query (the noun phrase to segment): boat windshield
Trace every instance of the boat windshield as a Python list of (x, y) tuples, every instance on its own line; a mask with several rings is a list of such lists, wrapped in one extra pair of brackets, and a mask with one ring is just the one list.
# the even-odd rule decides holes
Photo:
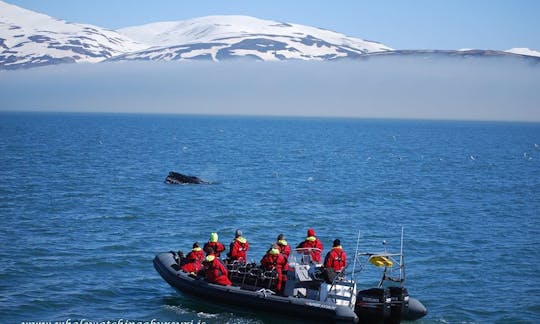
[(291, 254), (289, 257), (289, 264), (297, 264), (308, 265), (312, 263), (314, 263), (312, 259), (312, 253), (315, 252), (322, 253), (322, 250), (317, 248), (297, 248), (293, 250), (297, 253), (295, 254)]

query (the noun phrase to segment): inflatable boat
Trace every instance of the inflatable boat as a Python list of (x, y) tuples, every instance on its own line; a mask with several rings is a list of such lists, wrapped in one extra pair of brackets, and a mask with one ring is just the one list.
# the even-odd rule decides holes
[[(208, 301), (238, 306), (258, 311), (272, 312), (312, 321), (348, 323), (398, 323), (402, 320), (412, 321), (427, 315), (427, 309), (416, 299), (409, 296), (407, 289), (403, 287), (404, 279), (404, 267), (402, 254), (380, 253), (356, 253), (356, 257), (366, 257), (369, 263), (384, 269), (379, 286), (358, 291), (356, 280), (348, 279), (343, 273), (339, 273), (331, 281), (324, 273), (324, 269), (319, 265), (314, 263), (304, 249), (297, 249), (298, 257), (291, 254), (289, 258), (289, 269), (286, 273), (287, 278), (283, 290), (278, 294), (274, 289), (277, 278), (275, 271), (264, 271), (258, 265), (234, 262), (226, 264), (232, 285), (224, 286), (206, 282), (203, 275), (183, 272), (181, 268), (182, 258), (175, 252), (160, 253), (153, 259), (154, 267), (167, 283), (182, 293), (198, 297)], [(396, 278), (389, 277), (389, 271), (395, 264), (399, 269), (400, 276)], [(393, 282), (393, 285), (386, 287), (385, 282)]]

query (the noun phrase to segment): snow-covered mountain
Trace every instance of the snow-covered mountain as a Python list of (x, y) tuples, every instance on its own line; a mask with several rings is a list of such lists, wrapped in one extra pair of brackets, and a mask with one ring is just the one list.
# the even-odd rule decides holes
[(514, 48), (507, 50), (504, 52), (516, 54), (529, 56), (540, 57), (540, 51), (530, 50), (532, 49), (526, 48)]
[(170, 61), (177, 60), (208, 60), (219, 61), (228, 59), (245, 58), (268, 61), (296, 59), (297, 60), (335, 60), (345, 58), (372, 58), (390, 56), (400, 56), (518, 57), (540, 61), (540, 52), (522, 48), (516, 48), (506, 51), (478, 50), (395, 50), (380, 43), (346, 36), (336, 32), (303, 25), (264, 20), (246, 16), (210, 16), (181, 21), (156, 23), (125, 28), (113, 31), (86, 24), (71, 23), (15, 6), (0, 0), (0, 70), (23, 68), (63, 63), (139, 60)]
[(92, 25), (84, 24), (70, 23), (28, 10), (0, 1), (0, 69), (13, 69), (25, 67), (31, 67), (61, 63), (82, 62), (96, 62), (128, 52), (140, 50), (149, 47), (133, 41), (124, 35)]
[(328, 60), (347, 57), (355, 57), (368, 53), (392, 50), (387, 46), (379, 43), (346, 36), (335, 32), (303, 25), (284, 23), (245, 16), (212, 16), (173, 22), (161, 22), (140, 26), (131, 27), (113, 31), (86, 24), (70, 23), (28, 10), (0, 1), (0, 69), (12, 69), (61, 63), (84, 62), (98, 62), (106, 60), (176, 60), (207, 59), (217, 61), (232, 58), (248, 57), (266, 61), (271, 60), (299, 59), (304, 60)]
[(120, 29), (119, 32), (135, 40), (153, 47), (143, 51), (121, 55), (112, 60), (163, 60), (208, 59), (216, 61), (230, 58), (247, 57), (266, 61), (290, 59), (311, 60), (328, 60), (347, 57), (355, 57), (368, 53), (393, 50), (391, 48), (379, 43), (346, 36), (335, 32), (308, 26), (259, 19), (247, 16), (208, 16), (184, 21), (170, 22), (162, 22)]
[(459, 58), (497, 58), (520, 59), (530, 60), (535, 63), (540, 63), (540, 56), (536, 56), (531, 54), (527, 54), (507, 51), (475, 49), (461, 49), (457, 50), (396, 50), (384, 52), (380, 52), (368, 53), (363, 56), (364, 59), (379, 57), (410, 57), (433, 58), (452, 58), (450, 57)]

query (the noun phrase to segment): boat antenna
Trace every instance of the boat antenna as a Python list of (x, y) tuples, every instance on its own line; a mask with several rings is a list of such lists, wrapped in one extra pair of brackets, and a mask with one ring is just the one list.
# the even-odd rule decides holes
[(360, 235), (360, 230), (358, 231), (357, 240), (355, 254), (354, 262), (353, 265), (353, 269), (352, 274), (355, 274), (356, 262), (357, 262), (358, 254), (359, 243)]
[(404, 231), (404, 227), (405, 226), (401, 225), (401, 235), (400, 254), (400, 280), (402, 284), (403, 282), (403, 272), (404, 268), (403, 259), (403, 243)]

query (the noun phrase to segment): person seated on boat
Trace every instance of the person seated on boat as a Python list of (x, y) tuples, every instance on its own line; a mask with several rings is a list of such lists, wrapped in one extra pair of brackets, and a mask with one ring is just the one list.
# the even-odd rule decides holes
[(195, 242), (191, 251), (187, 255), (185, 259), (185, 264), (181, 268), (184, 272), (196, 274), (202, 269), (202, 262), (204, 261), (205, 257), (204, 253), (197, 242)]
[(325, 258), (324, 265), (325, 270), (327, 270), (327, 273), (330, 273), (330, 268), (334, 274), (334, 279), (337, 274), (342, 272), (346, 266), (347, 262), (347, 257), (342, 247), (339, 239), (335, 239), (333, 242), (333, 246), (331, 250), (327, 254)]
[(247, 240), (242, 236), (242, 231), (238, 228), (235, 233), (235, 237), (230, 244), (230, 250), (227, 255), (230, 261), (238, 261), (244, 263), (247, 261), (247, 252), (249, 248), (249, 244)]
[(287, 260), (283, 254), (281, 254), (277, 244), (273, 244), (260, 261), (262, 269), (266, 271), (270, 271), (275, 270), (277, 274), (277, 278), (275, 290), (278, 292), (281, 292), (285, 282), (287, 278), (283, 275), (283, 271), (287, 266)]
[(204, 272), (206, 281), (212, 283), (226, 286), (230, 286), (232, 284), (228, 277), (228, 273), (226, 268), (221, 261), (216, 255), (212, 247), (209, 247), (207, 251), (207, 255), (203, 263)]
[(281, 233), (281, 234), (278, 235), (276, 243), (277, 246), (280, 251), (280, 253), (286, 257), (288, 259), (289, 256), (291, 251), (290, 247), (288, 244), (288, 243), (285, 238), (285, 235)]
[(298, 244), (297, 248), (315, 248), (319, 250), (315, 250), (300, 252), (302, 253), (311, 255), (311, 260), (316, 263), (321, 263), (321, 254), (323, 249), (323, 245), (321, 241), (315, 236), (315, 231), (311, 228), (310, 227), (307, 231), (307, 236), (305, 240), (299, 244)]
[(220, 253), (224, 251), (225, 249), (224, 245), (220, 242), (218, 241), (218, 237), (219, 238), (217, 233), (213, 232), (210, 236), (209, 241), (204, 245), (203, 249), (206, 253), (206, 255), (209, 255), (209, 248), (212, 248), (213, 252), (214, 255), (218, 258), (220, 257)]

